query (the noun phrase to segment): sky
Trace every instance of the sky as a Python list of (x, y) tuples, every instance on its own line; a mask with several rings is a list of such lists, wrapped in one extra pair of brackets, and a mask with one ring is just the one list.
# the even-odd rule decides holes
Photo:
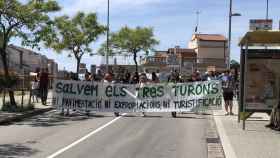
[[(145, 27), (153, 27), (155, 36), (161, 43), (155, 48), (158, 50), (166, 50), (171, 47), (178, 46), (182, 48), (187, 48), (195, 28), (197, 19), (196, 12), (200, 11), (199, 20), (199, 32), (207, 34), (221, 34), (227, 37), (228, 35), (228, 22), (229, 0), (110, 0), (110, 28), (113, 32), (117, 31), (122, 27), (126, 25), (130, 27), (134, 27), (138, 26)], [(266, 12), (266, 0), (233, 0), (233, 12), (243, 14), (239, 17), (233, 17), (232, 24), (232, 41), (231, 58), (239, 61), (240, 48), (238, 46), (238, 42), (243, 35), (249, 30), (249, 19), (261, 19), (265, 18)], [(53, 16), (67, 15), (71, 16), (75, 15), (79, 10), (87, 13), (92, 12), (96, 12), (98, 16), (98, 21), (102, 24), (106, 25), (107, 15), (107, 0), (58, 0), (58, 2), (62, 8), (62, 10)], [(63, 52), (58, 55), (53, 50), (44, 48), (39, 52), (54, 60), (59, 64), (59, 69), (66, 69), (71, 71), (75, 70), (75, 58), (69, 58), (67, 52)], [(273, 28), (278, 30), (280, 17), (279, 11), (280, 1), (278, 0), (269, 0), (269, 18), (273, 19)], [(103, 58), (96, 56), (84, 56), (82, 62), (87, 64), (88, 68), (92, 64), (99, 64), (105, 61)], [(93, 52), (97, 51), (101, 44), (106, 40), (105, 36), (101, 36), (96, 42), (91, 45)], [(129, 63), (130, 60), (125, 60), (124, 63)], [(13, 43), (19, 44), (18, 40)]]

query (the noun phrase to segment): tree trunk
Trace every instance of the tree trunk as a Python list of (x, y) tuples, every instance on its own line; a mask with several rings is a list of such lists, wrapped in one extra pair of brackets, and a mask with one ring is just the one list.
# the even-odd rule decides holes
[(79, 75), (80, 63), (81, 59), (80, 58), (76, 58), (77, 63), (76, 72), (76, 80), (79, 80)]
[(133, 60), (134, 58), (136, 72), (138, 72), (138, 67), (137, 58), (137, 54), (138, 53), (134, 52), (133, 51), (134, 56)]
[(8, 82), (10, 81), (11, 78), (9, 72), (9, 68), (7, 58), (7, 54), (5, 50), (0, 50), (2, 51), (1, 54), (4, 71), (4, 81), (6, 82), (6, 87), (8, 88), (8, 91), (10, 99), (10, 104), (14, 106), (16, 106), (15, 98), (14, 97), (14, 93), (12, 89), (11, 90), (12, 86), (10, 83), (7, 83)]

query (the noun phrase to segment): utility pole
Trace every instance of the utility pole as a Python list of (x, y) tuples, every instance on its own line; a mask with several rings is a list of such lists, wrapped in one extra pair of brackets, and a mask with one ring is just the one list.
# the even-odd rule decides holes
[(109, 20), (110, 14), (110, 0), (108, 0), (107, 3), (107, 45), (106, 50), (107, 48), (105, 56), (106, 60), (106, 72), (109, 72), (109, 60), (108, 62), (109, 58), (108, 60), (109, 50), (109, 40), (110, 26), (110, 20), (109, 22), (110, 18)]
[(230, 0), (229, 15), (229, 24), (228, 39), (228, 58), (227, 62), (228, 60), (227, 66), (228, 70), (230, 67), (230, 63), (231, 47), (231, 40), (232, 24), (232, 17), (235, 16), (241, 16), (241, 14), (239, 13), (233, 13), (232, 10), (232, 0)]
[(199, 27), (199, 16), (201, 12), (200, 11), (196, 11), (196, 22), (195, 33), (198, 33)]
[(266, 20), (268, 20), (269, 16), (269, 0), (267, 0), (266, 5)]
[(229, 30), (228, 34), (229, 32), (228, 37), (228, 58), (227, 63), (228, 61), (227, 65), (227, 69), (231, 68), (230, 67), (230, 62), (231, 48), (231, 32), (232, 18), (232, 0), (230, 0), (229, 16)]

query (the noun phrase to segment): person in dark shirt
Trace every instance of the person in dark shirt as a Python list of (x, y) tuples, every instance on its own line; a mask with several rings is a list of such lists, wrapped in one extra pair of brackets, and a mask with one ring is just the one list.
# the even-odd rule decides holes
[(195, 73), (193, 73), (190, 78), (189, 80), (188, 78), (188, 82), (195, 82), (200, 81), (200, 80), (197, 74)]
[(232, 111), (233, 103), (233, 98), (234, 92), (233, 94), (234, 86), (234, 81), (232, 75), (231, 75), (229, 70), (228, 70), (226, 71), (225, 71), (223, 76), (221, 78), (222, 85), (223, 91), (223, 95), (225, 103), (226, 116), (229, 115), (234, 115)]
[(130, 80), (130, 84), (138, 84), (139, 82), (139, 76), (138, 72), (135, 72), (133, 76), (132, 76)]
[(39, 85), (41, 100), (43, 105), (46, 105), (47, 104), (48, 88), (49, 78), (48, 74), (48, 70), (46, 67), (45, 69), (41, 69), (43, 70), (40, 74), (40, 78)]
[(155, 83), (159, 83), (160, 81), (156, 73), (154, 72), (152, 72), (152, 81), (150, 82)]
[(123, 82), (125, 84), (129, 84), (130, 82), (131, 75), (128, 71), (125, 75)]

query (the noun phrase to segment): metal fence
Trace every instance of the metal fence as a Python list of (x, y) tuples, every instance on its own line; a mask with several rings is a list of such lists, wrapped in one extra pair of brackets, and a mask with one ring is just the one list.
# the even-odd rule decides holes
[(182, 57), (178, 58), (178, 57), (173, 58), (165, 57), (146, 57), (141, 60), (140, 63), (144, 68), (154, 68), (154, 69), (170, 71), (170, 69), (176, 69), (183, 73), (186, 71), (191, 71), (198, 70), (202, 72), (211, 69), (215, 71), (221, 71), (225, 70), (227, 66), (226, 63), (225, 59), (221, 58), (200, 58), (186, 57)]
[[(14, 93), (14, 97), (17, 105), (25, 106), (26, 105), (31, 105), (32, 103), (36, 103), (41, 101), (39, 93), (39, 88), (35, 93), (34, 89), (33, 92), (31, 88), (32, 84), (32, 81), (34, 81), (34, 76), (26, 75), (12, 75), (11, 78), (16, 80), (15, 81), (12, 85), (12, 87), (8, 87), (7, 84), (3, 83), (4, 78), (5, 77), (0, 75), (0, 85), (0, 109), (1, 107), (1, 106), (6, 104), (10, 102), (9, 93), (9, 91), (13, 91)], [(51, 76), (50, 75), (49, 84), (49, 89), (53, 88), (52, 87), (52, 84), (55, 78)]]

